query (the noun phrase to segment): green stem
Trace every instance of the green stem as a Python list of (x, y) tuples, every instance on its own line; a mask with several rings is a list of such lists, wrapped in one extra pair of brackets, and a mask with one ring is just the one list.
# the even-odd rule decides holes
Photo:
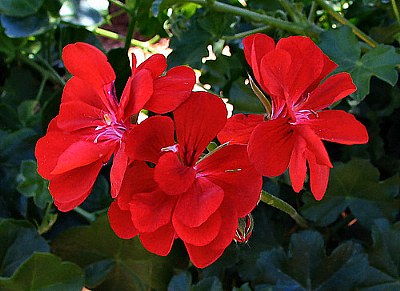
[(57, 80), (61, 83), (59, 84), (65, 85), (65, 81), (61, 77), (49, 63), (39, 55), (34, 56), (39, 59), (39, 60), (51, 73), (54, 78), (59, 79)]
[(341, 15), (341, 14), (334, 10), (332, 6), (323, 0), (315, 0), (325, 11), (340, 23), (349, 27), (352, 29), (353, 33), (363, 41), (373, 48), (377, 46), (379, 44), (363, 32), (348, 20)]
[(293, 4), (286, 0), (277, 0), (277, 1), (284, 9), (290, 17), (295, 23), (297, 23), (301, 22), (299, 16), (295, 10), (293, 8)]
[(96, 219), (96, 215), (85, 210), (80, 207), (77, 207), (73, 209), (74, 211), (84, 218), (90, 223), (94, 222)]
[(395, 14), (396, 19), (400, 26), (400, 16), (396, 1), (397, 0), (391, 0), (392, 5), (394, 14)]
[(289, 215), (293, 220), (295, 220), (298, 225), (303, 228), (307, 228), (309, 227), (306, 221), (291, 205), (275, 196), (263, 190), (262, 189), (261, 196), (261, 201), (282, 211)]
[(295, 34), (306, 35), (318, 35), (322, 30), (322, 29), (314, 25), (296, 23), (296, 24), (269, 16), (264, 14), (257, 13), (246, 9), (223, 3), (218, 1), (198, 0), (188, 0), (185, 2), (190, 2), (202, 5), (207, 7), (217, 12), (228, 13), (247, 18), (255, 22), (263, 23), (271, 26), (285, 30), (291, 32)]
[(227, 40), (231, 40), (243, 38), (249, 35), (257, 33), (262, 32), (269, 29), (271, 27), (267, 25), (260, 27), (254, 29), (239, 33), (235, 34), (231, 36), (223, 36), (222, 39)]
[(127, 6), (122, 2), (117, 0), (109, 0), (109, 2), (120, 8), (125, 10), (125, 11), (129, 12), (129, 10)]
[(131, 45), (131, 41), (133, 37), (133, 35), (136, 25), (136, 18), (134, 14), (136, 13), (132, 12), (129, 16), (130, 19), (128, 28), (127, 35), (125, 39), (125, 45), (124, 47), (126, 51), (128, 50)]
[(35, 98), (36, 101), (39, 101), (43, 93), (45, 85), (48, 79), (47, 76), (43, 76), (38, 92)]
[[(100, 28), (95, 28), (92, 32), (97, 35), (120, 41), (125, 41), (125, 37), (113, 32)], [(156, 51), (150, 47), (150, 42), (145, 42), (139, 41), (135, 39), (131, 39), (130, 44), (134, 46), (136, 46), (153, 53)]]
[(316, 10), (317, 9), (317, 5), (315, 1), (313, 1), (311, 5), (310, 12), (309, 10), (308, 20), (310, 23), (314, 23)]

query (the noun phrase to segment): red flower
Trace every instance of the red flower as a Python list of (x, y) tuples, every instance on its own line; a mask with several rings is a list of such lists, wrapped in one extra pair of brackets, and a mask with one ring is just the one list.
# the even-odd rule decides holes
[[(196, 92), (174, 111), (174, 121), (168, 117), (162, 116), (151, 117), (132, 130), (127, 139), (127, 154), (135, 161), (127, 172), (121, 189), (121, 193), (112, 204), (109, 211), (110, 223), (115, 232), (122, 238), (132, 237), (139, 233), (142, 243), (149, 251), (161, 255), (168, 255), (174, 240), (177, 236), (183, 240), (193, 263), (198, 267), (208, 266), (218, 258), (234, 238), (238, 223), (238, 218), (246, 216), (256, 205), (259, 200), (262, 180), (248, 160), (246, 146), (242, 145), (224, 145), (208, 155), (201, 157), (204, 150), (225, 124), (227, 112), (223, 101), (216, 96), (203, 92)], [(150, 168), (139, 160), (155, 163), (155, 168)], [(176, 132), (177, 144), (173, 141)]]
[(170, 70), (165, 76), (160, 76), (166, 68), (166, 61), (163, 55), (153, 55), (136, 69), (136, 61), (133, 55), (132, 74), (127, 83), (119, 103), (115, 93), (114, 85), (115, 74), (105, 55), (93, 46), (83, 43), (76, 43), (65, 47), (63, 51), (63, 58), (65, 66), (73, 76), (66, 84), (62, 98), (59, 115), (53, 119), (50, 124), (46, 135), (37, 142), (35, 155), (38, 161), (38, 171), (42, 176), (50, 181), (49, 189), (58, 208), (62, 211), (71, 210), (83, 202), (90, 192), (102, 165), (108, 162), (110, 158), (114, 153), (114, 163), (111, 170), (112, 190), (112, 197), (117, 196), (127, 163), (127, 158), (123, 150), (125, 133), (132, 127), (130, 120), (131, 115), (137, 114), (143, 108), (159, 113), (163, 113), (173, 110), (189, 96), (195, 81), (194, 71), (187, 67), (177, 67)]
[(301, 191), (306, 175), (306, 162), (310, 170), (310, 180), (311, 190), (314, 196), (318, 200), (322, 199), (327, 187), (329, 175), (329, 170), (332, 166), (322, 140), (346, 144), (360, 144), (368, 142), (368, 135), (365, 127), (350, 114), (339, 110), (321, 111), (331, 105), (357, 90), (348, 73), (341, 73), (331, 76), (321, 83), (321, 81), (338, 66), (330, 60), (309, 38), (297, 36), (281, 39), (276, 45), (270, 37), (260, 34), (256, 34), (243, 39), (245, 56), (259, 85), (271, 97), (272, 109), (266, 117), (259, 115), (235, 115), (228, 121), (227, 125), (218, 137), (222, 142), (230, 141), (243, 143), (248, 141), (248, 148), (249, 158), (263, 176), (277, 176), (283, 173), (288, 167), (293, 188), (297, 192)]

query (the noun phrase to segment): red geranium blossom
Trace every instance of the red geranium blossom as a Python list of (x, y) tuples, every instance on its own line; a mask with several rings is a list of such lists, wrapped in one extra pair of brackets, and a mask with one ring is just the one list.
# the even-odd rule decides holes
[(35, 152), (38, 163), (38, 171), (42, 176), (50, 181), (49, 189), (59, 210), (68, 211), (79, 205), (90, 193), (97, 176), (101, 168), (110, 158), (114, 154), (114, 163), (111, 170), (112, 190), (112, 195), (116, 197), (127, 165), (127, 158), (122, 149), (125, 134), (132, 126), (130, 118), (144, 108), (159, 113), (163, 113), (173, 110), (180, 104), (189, 97), (195, 82), (195, 76), (193, 70), (187, 67), (177, 67), (170, 70), (165, 76), (160, 76), (166, 68), (166, 61), (163, 55), (154, 55), (136, 68), (136, 62), (133, 54), (132, 74), (127, 83), (120, 100), (117, 99), (114, 86), (115, 74), (105, 55), (95, 47), (84, 43), (77, 43), (66, 46), (63, 51), (63, 59), (65, 66), (73, 76), (66, 84), (63, 94), (59, 114), (51, 121), (46, 135), (38, 141)]
[(254, 76), (259, 85), (271, 98), (271, 111), (266, 116), (258, 115), (235, 115), (228, 122), (226, 127), (218, 136), (221, 141), (248, 142), (248, 151), (250, 159), (263, 176), (277, 176), (283, 173), (288, 167), (293, 188), (297, 192), (301, 191), (306, 175), (306, 162), (310, 170), (310, 184), (312, 193), (317, 200), (322, 199), (327, 187), (330, 169), (332, 165), (322, 141), (323, 140), (345, 144), (360, 144), (368, 142), (368, 135), (365, 127), (350, 114), (340, 110), (321, 111), (330, 105), (354, 92), (356, 88), (352, 81), (351, 76), (347, 73), (341, 73), (331, 76), (321, 83), (324, 78), (337, 67), (308, 37), (295, 36), (281, 39), (275, 46), (274, 40), (266, 35), (256, 34), (243, 39), (245, 58), (253, 70)]
[[(227, 112), (223, 101), (216, 96), (205, 92), (196, 92), (173, 112), (174, 120), (165, 116), (150, 117), (132, 130), (127, 139), (126, 153), (134, 160), (127, 171), (120, 194), (112, 204), (109, 211), (110, 225), (121, 238), (129, 238), (139, 234), (141, 242), (149, 251), (161, 255), (168, 254), (176, 237), (183, 240), (193, 263), (198, 267), (206, 267), (221, 256), (224, 250), (233, 240), (238, 224), (238, 218), (246, 216), (256, 205), (259, 199), (262, 182), (261, 176), (255, 170), (248, 159), (246, 145), (224, 145), (208, 155), (201, 157), (206, 147), (225, 125)], [(154, 163), (155, 168), (150, 168), (143, 161)], [(173, 140), (176, 132), (177, 143)]]

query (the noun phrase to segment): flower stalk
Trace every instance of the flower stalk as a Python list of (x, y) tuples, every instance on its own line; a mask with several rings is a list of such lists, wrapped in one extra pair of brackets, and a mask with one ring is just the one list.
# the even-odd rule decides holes
[(309, 228), (309, 227), (306, 221), (291, 205), (275, 196), (263, 190), (262, 189), (261, 196), (261, 201), (284, 212), (290, 216), (300, 227), (305, 228)]

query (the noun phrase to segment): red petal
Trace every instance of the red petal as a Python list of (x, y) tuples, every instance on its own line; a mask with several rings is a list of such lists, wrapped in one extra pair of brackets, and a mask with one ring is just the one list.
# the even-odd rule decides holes
[(262, 175), (270, 177), (280, 175), (287, 169), (294, 144), (293, 132), (287, 119), (279, 118), (274, 120), (270, 120), (262, 123), (255, 128), (250, 138), (248, 148), (249, 157), (255, 167)]
[(154, 169), (147, 166), (145, 162), (139, 161), (134, 161), (129, 164), (125, 172), (124, 178), (117, 199), (117, 201), (121, 209), (127, 210), (131, 208), (129, 204), (133, 196), (137, 193), (149, 193), (154, 191), (158, 187), (157, 183), (153, 180), (154, 173)]
[(258, 83), (262, 86), (264, 83), (262, 79), (266, 77), (260, 72), (261, 60), (266, 54), (275, 49), (275, 43), (273, 39), (266, 35), (262, 34), (255, 34), (248, 36), (243, 39), (244, 52), (247, 62), (251, 66), (254, 75)]
[(72, 144), (78, 141), (78, 136), (67, 133), (60, 130), (57, 126), (57, 118), (55, 118), (50, 122), (47, 134), (44, 137), (40, 138), (36, 144), (35, 151), (35, 156), (37, 160), (38, 166), (38, 173), (47, 180), (53, 177), (51, 173), (54, 169), (61, 154)]
[(183, 224), (178, 220), (173, 217), (173, 223), (175, 230), (178, 235), (185, 243), (189, 243), (198, 246), (203, 246), (209, 243), (216, 238), (219, 233), (222, 223), (221, 212), (217, 211), (209, 217), (204, 223), (197, 227), (189, 227)]
[(174, 219), (178, 219), (182, 223), (190, 227), (198, 227), (208, 219), (220, 206), (224, 197), (224, 190), (206, 178), (200, 178), (196, 178), (191, 188), (185, 193), (180, 196), (174, 212)]
[(151, 56), (140, 65), (136, 70), (136, 72), (145, 69), (150, 71), (153, 79), (159, 76), (166, 70), (167, 66), (166, 57), (161, 54), (155, 54)]
[[(95, 182), (99, 172), (102, 166), (102, 162), (98, 160), (98, 162), (90, 164), (89, 165), (72, 170), (60, 175), (55, 176), (54, 178), (50, 180), (49, 189), (51, 194), (58, 203), (58, 205), (64, 204), (68, 204), (68, 207), (58, 208), (62, 211), (68, 211), (74, 208), (80, 204), (90, 193)], [(75, 203), (68, 203), (73, 202)]]
[(247, 147), (244, 145), (228, 145), (220, 149), (201, 161), (196, 166), (198, 175), (206, 177), (209, 180), (223, 189), (224, 193), (224, 197), (229, 197), (235, 208), (239, 217), (245, 216), (254, 209), (260, 198), (260, 194), (262, 185), (262, 178), (253, 167), (248, 158), (247, 151)]
[(103, 142), (97, 143), (82, 141), (77, 141), (69, 146), (59, 157), (57, 164), (51, 173), (51, 174), (56, 175), (61, 174), (74, 169), (77, 168), (94, 163), (98, 161), (105, 163), (109, 160), (112, 153), (115, 147), (115, 142)]
[(153, 93), (153, 80), (150, 70), (143, 69), (136, 74), (129, 78), (122, 94), (118, 111), (117, 118), (120, 118), (124, 120), (129, 119), (132, 115), (137, 114), (142, 110), (147, 101), (150, 99)]
[(79, 42), (74, 44), (70, 44), (64, 47), (62, 57), (65, 66), (71, 74), (91, 83), (94, 87), (99, 88), (114, 81), (116, 77), (111, 65), (108, 63), (107, 58), (100, 50), (89, 44)]
[(328, 183), (329, 177), (330, 168), (328, 166), (317, 163), (315, 156), (311, 153), (309, 152), (307, 155), (307, 160), (309, 165), (310, 173), (310, 181), (311, 191), (316, 200), (321, 200), (323, 197), (326, 191)]
[(62, 100), (61, 104), (72, 102), (82, 102), (94, 107), (101, 109), (106, 110), (106, 108), (98, 94), (96, 90), (94, 90), (90, 83), (81, 79), (77, 77), (71, 77), (66, 84), (62, 96)]
[(131, 219), (131, 215), (130, 211), (123, 210), (119, 208), (118, 204), (115, 200), (114, 202), (112, 202), (108, 211), (109, 222), (111, 227), (117, 236), (124, 239), (128, 239), (132, 238), (138, 234), (138, 230), (135, 227)]
[(311, 92), (308, 98), (297, 110), (306, 109), (311, 109), (316, 111), (321, 110), (329, 106), (335, 102), (338, 101), (352, 93), (356, 91), (356, 88), (352, 81), (351, 76), (347, 73), (343, 72), (330, 77), (319, 86), (315, 90)]
[(147, 233), (141, 233), (139, 237), (144, 247), (149, 251), (158, 255), (163, 256), (167, 256), (170, 251), (172, 247), (175, 237), (175, 232), (173, 227), (171, 223), (166, 225), (159, 228), (153, 232)]
[(289, 167), (289, 172), (293, 190), (297, 193), (302, 190), (306, 176), (307, 167), (306, 166), (306, 157), (307, 145), (305, 140), (300, 136), (296, 136), (296, 139), (290, 160)]
[(190, 188), (194, 181), (196, 174), (195, 170), (191, 167), (188, 167), (182, 164), (178, 157), (177, 153), (172, 152), (168, 152), (160, 157), (158, 162), (155, 168), (154, 177), (155, 180), (163, 191), (170, 195), (178, 195), (185, 192)]
[(80, 101), (62, 103), (60, 107), (60, 113), (57, 120), (57, 124), (59, 128), (64, 130), (71, 131), (77, 130), (88, 127), (93, 127), (93, 134), (95, 126), (100, 126), (105, 125), (103, 117), (105, 112), (101, 109)]
[(249, 140), (251, 134), (255, 127), (260, 123), (264, 121), (263, 115), (259, 114), (251, 114), (247, 115), (241, 114), (236, 114), (229, 118), (225, 126), (218, 134), (218, 140), (222, 143), (230, 142), (231, 143), (238, 143), (247, 144)]
[(177, 138), (181, 150), (180, 152), (183, 163), (188, 166), (193, 166), (207, 146), (217, 134), (225, 125), (227, 117), (227, 112), (225, 104), (218, 96), (205, 92), (193, 92), (189, 99), (174, 111)]
[(175, 67), (168, 71), (166, 75), (155, 79), (154, 82), (154, 90), (153, 95), (149, 101), (145, 104), (144, 108), (158, 114), (164, 114), (174, 110), (186, 100), (190, 95), (196, 80), (195, 73), (191, 68), (183, 66)]
[(152, 232), (164, 225), (168, 224), (171, 220), (173, 210), (176, 204), (176, 197), (167, 195), (159, 190), (155, 191), (150, 193), (139, 193), (132, 195), (132, 199), (130, 203), (130, 210), (132, 215), (132, 219), (137, 229), (141, 232)]
[(310, 38), (301, 36), (291, 36), (293, 37), (283, 38), (278, 42), (276, 48), (284, 50), (289, 53), (291, 57), (290, 74), (287, 74), (287, 79), (284, 84), (287, 86), (289, 95), (293, 104), (297, 104), (297, 101), (306, 90), (309, 87), (318, 79), (325, 66), (325, 58), (323, 52), (318, 47)]
[(87, 197), (90, 193), (91, 190), (86, 193), (84, 193), (80, 196), (79, 196), (75, 199), (68, 202), (61, 202), (57, 200), (54, 199), (54, 197), (53, 197), (54, 201), (54, 205), (56, 206), (59, 211), (63, 212), (67, 212), (73, 209), (81, 204)]
[(122, 144), (121, 146), (114, 156), (113, 162), (110, 173), (111, 189), (111, 194), (112, 198), (113, 198), (117, 197), (120, 191), (128, 164), (128, 158), (124, 150), (126, 144)]
[(368, 133), (364, 125), (357, 121), (353, 115), (343, 111), (339, 110), (327, 110), (318, 113), (318, 117), (314, 117), (311, 121), (311, 126), (313, 131), (317, 134), (319, 138), (329, 141), (348, 145), (355, 144), (363, 144), (368, 142)]
[(192, 245), (188, 243), (185, 243), (190, 259), (194, 265), (198, 268), (204, 268), (212, 264), (213, 263), (224, 253), (225, 249), (212, 249), (207, 246), (198, 246)]
[(292, 73), (290, 70), (292, 61), (289, 53), (284, 50), (277, 49), (267, 54), (261, 61), (261, 66), (260, 70), (263, 77), (263, 84), (267, 91), (269, 95), (273, 98), (275, 96), (284, 100), (291, 90), (289, 83), (289, 78)]
[(320, 83), (325, 77), (335, 69), (339, 66), (331, 60), (330, 61), (329, 57), (324, 54), (323, 55), (323, 61), (324, 65), (320, 75), (319, 76), (306, 90), (306, 92), (312, 92)]
[(126, 153), (131, 159), (136, 160), (148, 161), (156, 164), (161, 154), (161, 149), (175, 144), (174, 137), (174, 123), (169, 117), (161, 116), (155, 116), (147, 119), (127, 133), (126, 148)]
[(316, 159), (319, 164), (323, 164), (329, 167), (332, 167), (328, 154), (322, 141), (308, 125), (296, 125), (295, 128), (296, 133), (300, 135), (306, 141), (308, 150), (313, 153), (314, 156), (315, 154)]

